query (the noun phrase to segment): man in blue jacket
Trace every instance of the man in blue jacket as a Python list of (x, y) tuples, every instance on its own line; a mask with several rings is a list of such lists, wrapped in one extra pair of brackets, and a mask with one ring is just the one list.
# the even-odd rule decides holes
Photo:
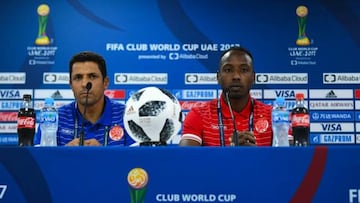
[[(57, 146), (77, 146), (81, 145), (88, 146), (106, 146), (110, 145), (129, 146), (135, 142), (125, 131), (123, 121), (125, 106), (117, 102), (113, 101), (103, 94), (108, 87), (109, 83), (109, 79), (107, 75), (106, 63), (103, 57), (93, 52), (85, 51), (76, 54), (72, 57), (69, 63), (69, 67), (70, 79), (69, 83), (75, 97), (75, 101), (63, 106), (58, 109), (59, 117), (57, 136)], [(40, 144), (41, 136), (41, 131), (39, 127), (34, 139), (34, 145)], [(86, 114), (83, 113), (87, 102)], [(81, 136), (82, 128), (84, 131), (82, 140)]]

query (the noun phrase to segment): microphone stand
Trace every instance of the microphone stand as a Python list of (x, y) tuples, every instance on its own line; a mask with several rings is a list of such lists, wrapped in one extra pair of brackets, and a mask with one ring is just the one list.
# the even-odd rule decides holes
[(89, 91), (92, 87), (92, 83), (88, 82), (86, 86), (87, 91), (86, 94), (86, 98), (84, 108), (82, 123), (81, 128), (79, 140), (79, 146), (83, 146), (84, 144), (84, 122), (87, 108), (88, 104), (88, 99)]
[(232, 140), (235, 146), (239, 146), (238, 132), (237, 131), (235, 119), (232, 109), (231, 104), (229, 100), (229, 90), (225, 92), (226, 100), (229, 107), (230, 112), (233, 124), (233, 129), (234, 129), (233, 131)]

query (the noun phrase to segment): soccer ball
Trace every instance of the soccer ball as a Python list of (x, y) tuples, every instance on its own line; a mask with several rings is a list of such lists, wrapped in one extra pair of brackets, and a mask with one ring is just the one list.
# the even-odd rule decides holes
[(176, 97), (169, 92), (163, 89), (155, 87), (146, 87), (135, 92), (126, 102), (124, 121), (124, 125), (126, 130), (133, 139), (139, 143), (160, 143), (164, 146), (174, 135), (178, 134), (182, 124), (181, 113), (181, 107), (179, 102)]

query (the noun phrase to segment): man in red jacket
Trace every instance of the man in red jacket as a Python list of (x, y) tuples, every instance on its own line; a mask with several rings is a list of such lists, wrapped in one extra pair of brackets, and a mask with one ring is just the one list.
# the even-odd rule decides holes
[(219, 99), (215, 99), (205, 103), (201, 106), (192, 108), (185, 118), (183, 125), (182, 135), (179, 146), (226, 146), (233, 145), (256, 146), (271, 146), (272, 138), (271, 111), (272, 107), (261, 102), (251, 97), (250, 90), (255, 82), (255, 72), (253, 68), (253, 58), (251, 53), (247, 50), (241, 47), (232, 47), (224, 52), (221, 56), (217, 79), (219, 84), (222, 88), (222, 93)]

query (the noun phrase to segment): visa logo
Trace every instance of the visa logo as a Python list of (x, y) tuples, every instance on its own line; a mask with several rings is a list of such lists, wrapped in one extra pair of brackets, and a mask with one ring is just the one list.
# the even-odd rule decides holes
[(342, 131), (342, 128), (340, 124), (336, 124), (335, 123), (331, 124), (321, 124), (323, 130), (326, 131)]
[(18, 90), (0, 90), (0, 97), (3, 98), (21, 98), (20, 93), (20, 91)]
[(295, 97), (295, 91), (293, 90), (282, 90), (278, 91), (275, 91), (276, 97)]

